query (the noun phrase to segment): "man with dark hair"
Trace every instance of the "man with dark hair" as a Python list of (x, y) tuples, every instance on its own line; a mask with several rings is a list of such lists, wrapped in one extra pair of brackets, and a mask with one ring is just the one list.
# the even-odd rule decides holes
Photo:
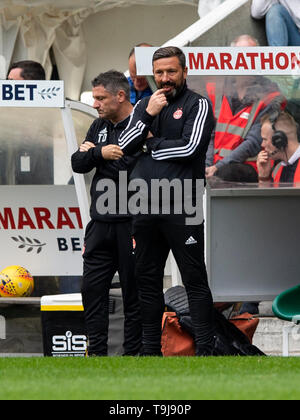
[(106, 356), (108, 352), (107, 344), (109, 317), (109, 291), (114, 275), (118, 270), (122, 290), (125, 320), (124, 325), (124, 355), (135, 355), (139, 353), (141, 344), (141, 333), (140, 310), (134, 272), (134, 260), (131, 231), (131, 219), (129, 214), (124, 214), (119, 211), (110, 211), (101, 213), (97, 204), (104, 192), (100, 185), (103, 180), (111, 180), (119, 192), (119, 172), (131, 171), (136, 161), (135, 157), (124, 157), (123, 153), (118, 145), (118, 137), (128, 124), (130, 114), (133, 108), (129, 100), (130, 96), (128, 83), (126, 77), (121, 73), (113, 70), (99, 75), (92, 83), (93, 87), (94, 107), (98, 112), (99, 117), (91, 126), (84, 142), (72, 157), (72, 169), (78, 173), (87, 173), (96, 169), (91, 188), (91, 221), (86, 228), (82, 294), (86, 325), (89, 339), (88, 354), (96, 356)]
[[(161, 199), (147, 195), (151, 209), (149, 214), (139, 214), (134, 217), (134, 236), (136, 243), (136, 271), (142, 310), (143, 334), (143, 347), (145, 355), (161, 355), (161, 322), (164, 309), (163, 280), (165, 264), (171, 249), (177, 262), (189, 300), (189, 307), (195, 333), (196, 354), (200, 356), (212, 355), (214, 345), (213, 305), (211, 292), (208, 283), (204, 257), (204, 227), (202, 218), (194, 220), (194, 224), (187, 221), (186, 205), (197, 202), (202, 209), (202, 195), (198, 197), (198, 190), (203, 191), (199, 185), (204, 185), (205, 171), (205, 158), (208, 145), (214, 125), (214, 118), (208, 100), (188, 89), (186, 85), (187, 70), (185, 56), (181, 50), (175, 47), (168, 47), (157, 50), (153, 57), (153, 71), (158, 90), (149, 98), (142, 99), (137, 105), (127, 127), (120, 137), (119, 144), (125, 155), (132, 155), (141, 149), (145, 152), (140, 156), (131, 178), (143, 180), (151, 188), (155, 181), (166, 181), (173, 184), (177, 183), (184, 192), (181, 196), (180, 203), (171, 196), (169, 209), (167, 213)], [(152, 212), (152, 203), (158, 199), (159, 212)], [(180, 212), (174, 209), (179, 204), (186, 209)], [(190, 192), (183, 189), (190, 182)]]
[(28, 60), (24, 61), (17, 62), (12, 64), (9, 70), (7, 78), (9, 80), (45, 80), (46, 78), (45, 71), (43, 67), (40, 63), (33, 61)]
[[(137, 76), (136, 62), (135, 55), (135, 48), (132, 48), (129, 55), (129, 70), (130, 76), (128, 80), (130, 87), (130, 99), (132, 104), (134, 105), (141, 99), (145, 97), (151, 96), (153, 92), (150, 87), (146, 78), (142, 76)], [(151, 47), (151, 45), (146, 43), (141, 43), (135, 46), (138, 47)]]
[[(24, 136), (22, 140), (16, 144), (8, 147), (14, 147), (14, 161), (10, 168), (11, 173), (14, 169), (14, 183), (17, 185), (29, 185), (33, 184), (50, 185), (54, 183), (53, 154), (53, 147), (49, 138), (49, 142), (37, 142), (34, 146), (30, 144), (33, 142)], [(12, 81), (33, 80), (45, 80), (45, 72), (40, 63), (33, 61), (27, 60), (13, 63), (10, 67), (7, 75), (7, 79)], [(24, 158), (26, 162), (26, 170), (23, 170), (22, 161)], [(32, 137), (34, 134), (34, 130), (32, 130)]]

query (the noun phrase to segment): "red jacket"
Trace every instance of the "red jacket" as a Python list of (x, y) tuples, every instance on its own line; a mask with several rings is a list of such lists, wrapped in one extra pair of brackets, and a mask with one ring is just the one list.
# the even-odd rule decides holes
[[(272, 175), (274, 182), (279, 183), (280, 183), (281, 176), (284, 168), (284, 166), (279, 163), (274, 169)], [(298, 162), (294, 177), (294, 181), (293, 179), (294, 184), (299, 183), (300, 183), (300, 160), (299, 158)]]
[[(257, 100), (254, 104), (247, 106), (235, 115), (233, 115), (229, 102), (226, 96), (218, 98), (216, 96), (216, 85), (213, 83), (207, 83), (207, 92), (213, 105), (213, 109), (216, 120), (216, 124), (214, 144), (214, 164), (226, 157), (242, 143), (246, 137), (252, 125), (255, 121), (260, 113), (277, 97), (281, 95), (278, 91), (270, 93), (262, 100)], [(252, 165), (256, 168), (256, 156), (248, 159), (245, 163), (248, 163)]]

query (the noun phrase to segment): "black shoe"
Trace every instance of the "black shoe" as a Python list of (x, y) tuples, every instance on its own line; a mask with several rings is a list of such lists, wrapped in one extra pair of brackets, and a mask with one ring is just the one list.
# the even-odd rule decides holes
[(202, 347), (204, 348), (200, 348), (196, 350), (196, 356), (199, 357), (209, 357), (214, 355), (214, 350), (212, 348), (208, 348)]
[(215, 337), (214, 336), (213, 343), (205, 345), (196, 344), (196, 350), (195, 352), (196, 356), (202, 357), (217, 356), (215, 349)]
[(106, 357), (108, 356), (107, 353), (91, 352), (87, 350), (86, 349), (85, 356), (86, 358), (95, 357)]

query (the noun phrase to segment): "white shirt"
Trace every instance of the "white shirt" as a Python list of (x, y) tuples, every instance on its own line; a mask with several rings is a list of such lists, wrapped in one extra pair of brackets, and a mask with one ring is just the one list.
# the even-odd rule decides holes
[(276, 4), (280, 4), (286, 8), (290, 14), (293, 20), (300, 30), (300, 4), (299, 0), (252, 0), (251, 13), (252, 17), (256, 19), (260, 19), (264, 17), (272, 6), (272, 5)]
[(300, 145), (295, 152), (291, 157), (288, 162), (288, 164), (284, 162), (281, 162), (282, 167), (283, 166), (292, 165), (300, 158)]
[(213, 10), (226, 0), (199, 0), (198, 13), (200, 17), (201, 18), (202, 18)]

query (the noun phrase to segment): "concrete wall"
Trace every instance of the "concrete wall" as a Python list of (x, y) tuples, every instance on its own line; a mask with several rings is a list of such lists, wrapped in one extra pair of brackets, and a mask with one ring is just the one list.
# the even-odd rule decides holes
[(141, 42), (147, 42), (158, 47), (191, 25), (199, 19), (197, 7), (180, 5), (173, 5), (171, 6), (133, 6), (126, 8), (117, 8), (90, 16), (83, 24), (83, 28), (88, 49), (88, 65), (84, 82), (82, 87), (82, 91), (91, 90), (90, 82), (98, 73), (114, 68), (121, 71), (126, 71), (128, 67), (128, 54), (132, 47)]

